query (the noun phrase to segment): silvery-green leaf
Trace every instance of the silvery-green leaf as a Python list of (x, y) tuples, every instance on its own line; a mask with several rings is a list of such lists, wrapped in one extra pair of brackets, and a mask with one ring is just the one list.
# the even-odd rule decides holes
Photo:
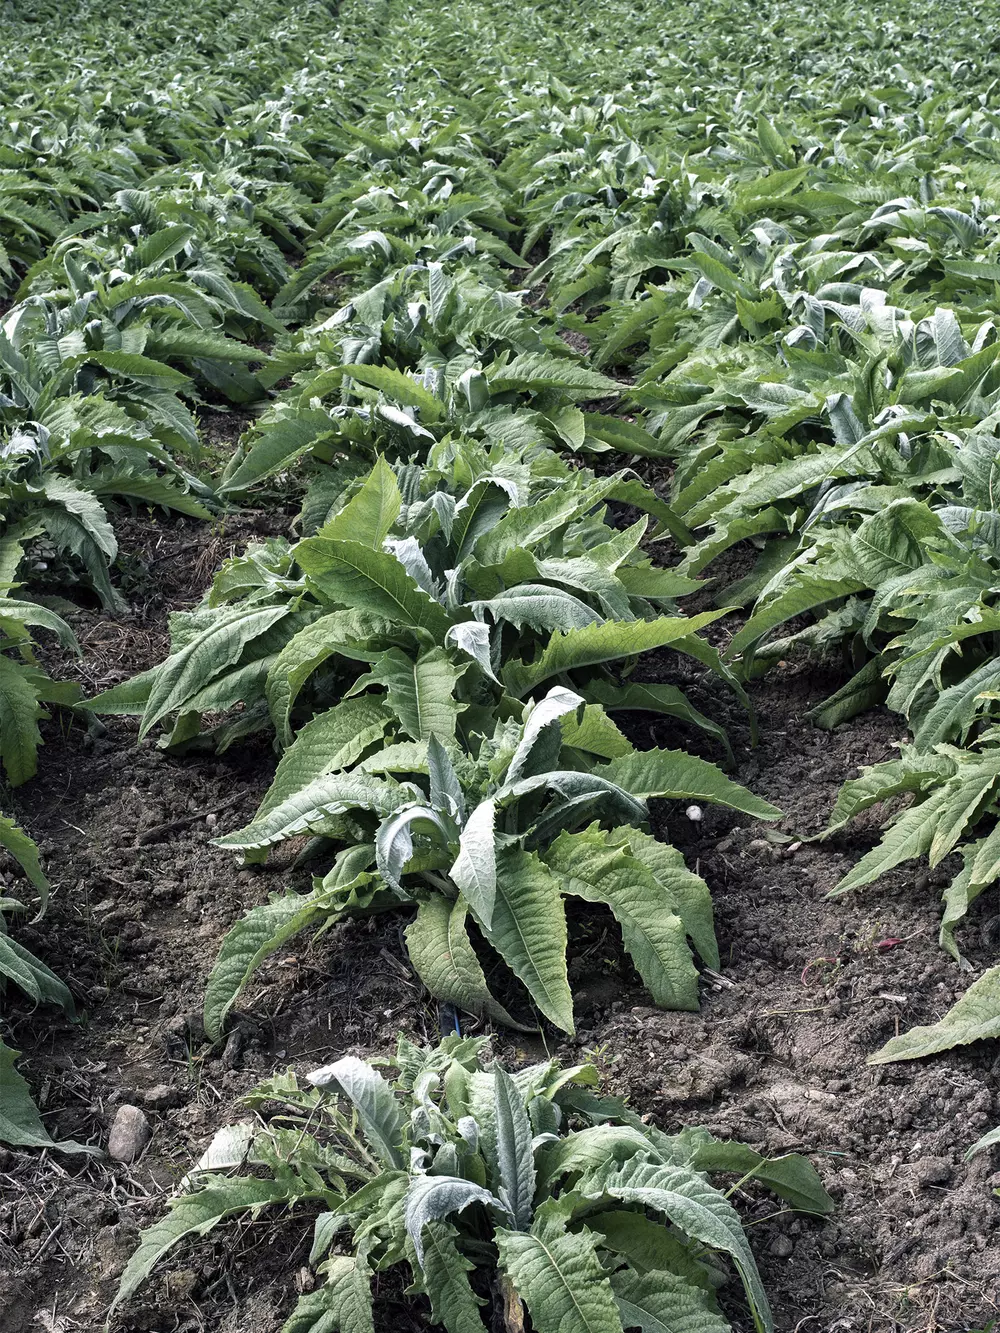
[(406, 865), (413, 856), (413, 824), (420, 823), (430, 826), (440, 835), (440, 840), (447, 846), (453, 831), (437, 811), (427, 806), (413, 806), (394, 813), (380, 825), (375, 840), (376, 862), (379, 873), (386, 884), (396, 892), (407, 897), (400, 881)]
[(367, 1137), (383, 1162), (390, 1168), (401, 1168), (404, 1164), (401, 1142), (405, 1116), (389, 1084), (369, 1065), (355, 1057), (348, 1056), (308, 1074), (309, 1082), (320, 1089), (331, 1089), (343, 1093), (355, 1107)]
[(405, 1225), (414, 1246), (418, 1260), (422, 1265), (424, 1251), (423, 1228), (429, 1222), (447, 1217), (476, 1203), (480, 1203), (504, 1216), (508, 1215), (502, 1203), (486, 1189), (466, 1179), (449, 1176), (425, 1175), (412, 1178), (406, 1197), (405, 1208)]
[(494, 1103), (496, 1148), (501, 1186), (501, 1196), (513, 1216), (517, 1229), (526, 1231), (531, 1221), (535, 1188), (535, 1171), (533, 1155), (531, 1124), (524, 1104), (516, 1085), (506, 1071), (499, 1067), (495, 1070), (494, 1085)]
[(465, 803), (462, 788), (449, 755), (435, 734), (428, 739), (427, 752), (428, 773), (430, 781), (430, 803), (434, 808), (444, 811), (453, 819), (460, 823), (465, 819)]
[(584, 702), (582, 697), (563, 687), (558, 686), (551, 689), (546, 696), (527, 711), (521, 738), (510, 763), (506, 777), (506, 784), (516, 783), (521, 776), (542, 730), (563, 716), (582, 707)]
[(383, 544), (383, 548), (392, 553), (418, 585), (431, 596), (436, 598), (440, 598), (440, 588), (417, 540), (413, 536), (402, 539), (386, 539)]
[(478, 919), (488, 928), (491, 923), (496, 887), (496, 850), (494, 824), (495, 816), (495, 803), (491, 798), (481, 802), (471, 813), (459, 835), (459, 852), (450, 870), (450, 877), (472, 907)]
[(490, 652), (490, 627), (483, 621), (465, 621), (450, 627), (446, 635), (446, 643), (453, 642), (460, 650), (473, 658), (488, 677), (499, 684), (492, 667)]

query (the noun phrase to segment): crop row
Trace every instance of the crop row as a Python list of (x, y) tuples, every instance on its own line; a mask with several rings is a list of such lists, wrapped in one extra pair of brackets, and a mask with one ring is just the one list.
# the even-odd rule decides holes
[[(110, 574), (119, 553), (112, 518), (123, 507), (161, 507), (206, 521), (220, 505), (200, 454), (199, 418), (228, 404), (252, 405), (267, 394), (256, 368), (268, 361), (266, 345), (286, 327), (272, 308), (314, 223), (325, 172), (296, 133), (295, 94), (283, 81), (330, 29), (325, 5), (303, 5), (290, 21), (279, 6), (207, 5), (181, 18), (153, 5), (142, 13), (80, 4), (72, 21), (61, 11), (5, 5), (0, 122), (0, 759), (7, 784), (17, 786), (34, 776), (46, 706), (73, 707), (81, 695), (76, 685), (51, 679), (37, 660), (35, 636), (43, 632), (78, 652), (66, 594), (95, 598), (112, 613), (126, 608)], [(25, 910), (16, 898), (0, 900), (0, 973), (37, 1002), (56, 1003), (72, 1014), (72, 997), (59, 978), (7, 934), (6, 919)], [(6, 1139), (41, 1146), (49, 1141), (6, 1046), (1, 1045)], [(45, 909), (48, 885), (32, 841), (3, 814), (0, 843), (19, 861)]]
[[(572, 1033), (565, 896), (609, 907), (643, 982), (658, 1005), (697, 1008), (696, 959), (719, 966), (708, 887), (646, 830), (648, 799), (719, 803), (764, 820), (780, 813), (684, 748), (636, 750), (627, 714), (660, 713), (727, 751), (729, 740), (676, 686), (633, 679), (645, 652), (689, 656), (747, 705), (744, 683), (793, 655), (844, 653), (853, 674), (814, 714), (827, 727), (884, 700), (913, 732), (899, 757), (844, 785), (827, 833), (881, 800), (914, 798), (839, 888), (857, 888), (913, 856), (963, 858), (947, 894), (941, 941), (959, 959), (954, 930), (1000, 869), (996, 572), (1000, 518), (994, 510), (1000, 302), (994, 120), (975, 43), (964, 28), (932, 44), (934, 12), (910, 5), (883, 51), (851, 8), (837, 19), (721, 2), (654, 12), (677, 36), (670, 49), (633, 42), (634, 12), (621, 5), (346, 9), (220, 13), (208, 41), (205, 10), (184, 20), (181, 69), (161, 96), (147, 92), (178, 59), (157, 9), (133, 30), (93, 28), (95, 48), (123, 62), (109, 79), (57, 44), (42, 71), (15, 68), (0, 141), (0, 250), (15, 300), (0, 325), (0, 417), (5, 439), (0, 755), (12, 785), (33, 775), (42, 704), (135, 715), (170, 748), (272, 735), (281, 762), (251, 824), (218, 840), (253, 861), (305, 834), (314, 888), (261, 903), (227, 935), (207, 988), (206, 1029), (215, 1038), (258, 965), (295, 935), (359, 913), (406, 909), (409, 960), (432, 996), (504, 1026), (542, 1017)], [(536, 1329), (654, 1327), (684, 1316), (723, 1329), (702, 1247), (733, 1256), (758, 1327), (771, 1321), (738, 1221), (703, 1172), (735, 1169), (814, 1213), (830, 1206), (807, 1164), (657, 1131), (577, 1088), (590, 1070), (479, 1071), (476, 1044), (450, 1038), (434, 1053), (401, 1045), (395, 1086), (355, 1060), (262, 1087), (251, 1103), (284, 1102), (290, 1119), (225, 1135), (167, 1219), (148, 1233), (122, 1284), (130, 1295), (168, 1245), (235, 1212), (303, 1198), (323, 1203), (312, 1253), (327, 1282), (302, 1300), (287, 1329), (370, 1328), (369, 1275), (406, 1259), (437, 1320), (455, 1333), (478, 1327), (485, 1282), (514, 1330), (523, 1296)], [(204, 517), (267, 486), (304, 489), (295, 542), (273, 539), (224, 564), (199, 607), (171, 618), (172, 650), (163, 663), (87, 702), (36, 666), (32, 630), (75, 641), (45, 591), (77, 579), (116, 609), (109, 497)], [(898, 1037), (876, 1059), (909, 1058), (1000, 1031), (1000, 968), (989, 969), (937, 1027)], [(217, 478), (200, 467), (196, 417), (227, 401), (254, 412), (254, 423)], [(35, 998), (70, 1004), (68, 992), (40, 962), (1, 936), (0, 967)], [(750, 574), (713, 583), (717, 610), (684, 616), (678, 604), (705, 584), (695, 578), (741, 542), (757, 555)], [(619, 455), (671, 463), (670, 498), (612, 462)], [(749, 613), (722, 657), (702, 631), (736, 606)], [(44, 894), (31, 841), (7, 820), (0, 836)], [(23, 1143), (45, 1141), (38, 1118), (18, 1091)], [(678, 1229), (636, 1237), (645, 1206)], [(875, 90), (858, 91), (858, 61), (882, 72)], [(330, 1251), (342, 1226), (353, 1236), (349, 1253)], [(221, 1176), (249, 1160), (265, 1175)], [(594, 1308), (573, 1306), (582, 1283)]]

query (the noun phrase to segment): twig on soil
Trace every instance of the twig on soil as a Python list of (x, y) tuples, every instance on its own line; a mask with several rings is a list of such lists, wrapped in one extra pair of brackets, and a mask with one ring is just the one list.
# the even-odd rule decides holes
[(169, 833), (186, 827), (210, 815), (220, 813), (237, 804), (245, 796), (242, 791), (220, 803), (179, 817), (148, 829), (138, 836), (133, 845), (137, 847), (158, 841)]
[[(906, 1003), (907, 996), (885, 992), (880, 992), (873, 997), (867, 996), (839, 1002), (846, 1007), (869, 1004), (875, 999), (896, 1003)], [(795, 1008), (779, 1010), (762, 1011), (760, 1017), (791, 1016), (789, 1015), (818, 1013), (826, 1011), (831, 1003), (836, 1002), (832, 1000), (824, 1004), (805, 1008)]]
[(947, 1264), (939, 1272), (933, 1275), (934, 1278), (944, 1276), (949, 1278), (974, 1291), (980, 1296), (995, 1310), (1000, 1309), (997, 1304), (990, 1296), (978, 1283), (974, 1283), (963, 1277)]
[(829, 1003), (821, 1005), (805, 1008), (800, 1008), (777, 1010), (763, 1011), (760, 1017), (781, 1017), (795, 1015), (825, 1012), (829, 1008)]
[(37, 1263), (43, 1258), (50, 1247), (55, 1243), (56, 1239), (64, 1226), (64, 1221), (60, 1220), (50, 1231), (33, 1257), (34, 1262)]
[(744, 1222), (744, 1228), (748, 1230), (751, 1227), (772, 1221), (781, 1216), (794, 1214), (796, 1210), (792, 1208), (783, 1208), (759, 1218)]
[(400, 979), (412, 988), (417, 990), (412, 980), (412, 975), (403, 963), (392, 955), (384, 946), (380, 950), (380, 955), (391, 967), (398, 975)]
[(702, 968), (703, 975), (707, 976), (712, 982), (714, 986), (726, 989), (735, 988), (736, 983), (710, 968), (706, 966)]

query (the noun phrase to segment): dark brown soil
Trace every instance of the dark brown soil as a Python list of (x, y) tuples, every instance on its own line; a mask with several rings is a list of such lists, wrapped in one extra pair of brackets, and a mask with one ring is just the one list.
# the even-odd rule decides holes
[[(572, 921), (579, 1037), (556, 1048), (569, 1057), (588, 1051), (606, 1073), (606, 1084), (667, 1130), (696, 1122), (772, 1153), (808, 1152), (838, 1203), (826, 1224), (783, 1213), (772, 1197), (754, 1193), (739, 1199), (782, 1333), (853, 1329), (884, 1333), (970, 1333), (1000, 1313), (1000, 1162), (986, 1154), (965, 1165), (966, 1146), (1000, 1119), (995, 1045), (974, 1047), (925, 1063), (870, 1069), (864, 1060), (898, 1029), (939, 1018), (967, 982), (936, 945), (940, 879), (903, 868), (861, 896), (832, 903), (823, 895), (877, 834), (875, 819), (833, 844), (797, 843), (823, 825), (840, 781), (891, 753), (895, 722), (878, 712), (828, 735), (803, 722), (803, 713), (838, 682), (789, 666), (753, 690), (764, 737), (750, 752), (745, 721), (719, 687), (690, 674), (693, 697), (707, 711), (728, 713), (742, 781), (786, 810), (776, 843), (765, 827), (708, 807), (698, 824), (668, 805), (654, 812), (657, 831), (679, 844), (712, 886), (724, 966), (721, 979), (707, 978), (701, 1014), (673, 1014), (650, 1008), (610, 931), (586, 918)], [(345, 1052), (389, 1054), (398, 1029), (433, 1042), (440, 1018), (405, 963), (399, 917), (354, 923), (313, 942), (299, 940), (260, 971), (223, 1046), (206, 1045), (198, 1018), (204, 983), (224, 931), (244, 910), (295, 879), (285, 864), (247, 871), (209, 843), (213, 833), (251, 815), (275, 763), (266, 744), (246, 745), (223, 755), (165, 756), (150, 739), (137, 747), (133, 722), (112, 719), (104, 736), (50, 723), (39, 779), (16, 794), (16, 811), (43, 846), (56, 893), (46, 919), (21, 937), (72, 984), (85, 1016), (77, 1026), (46, 1014), (19, 1013), (12, 1032), (52, 1134), (106, 1145), (109, 1123), (123, 1101), (143, 1106), (155, 1131), (149, 1148), (134, 1167), (49, 1153), (0, 1152), (0, 1298), (3, 1333), (96, 1333), (140, 1228), (162, 1215), (169, 1192), (218, 1127), (239, 1117), (238, 1095), (285, 1063), (302, 1070)], [(307, 1275), (310, 1218), (300, 1213), (280, 1224), (246, 1221), (186, 1247), (119, 1317), (120, 1332), (277, 1333)], [(135, 556), (130, 618), (77, 617), (85, 654), (78, 676), (90, 693), (162, 657), (167, 611), (196, 596), (230, 546), (287, 526), (287, 516), (257, 514), (217, 529), (127, 524), (121, 543)], [(963, 936), (963, 949), (976, 968), (994, 959), (999, 928), (995, 897), (981, 899)], [(427, 1328), (423, 1313), (390, 1286), (380, 1292), (379, 1331)], [(634, 724), (640, 744), (679, 744), (678, 728), (646, 719)], [(535, 1056), (541, 1041), (497, 1036), (505, 1055)], [(749, 1329), (732, 1285), (729, 1313), (737, 1329)], [(674, 658), (646, 671), (678, 679)], [(716, 754), (686, 731), (682, 741)]]
[[(830, 735), (802, 723), (804, 711), (840, 682), (789, 668), (752, 691), (761, 721), (762, 742), (739, 768), (742, 781), (787, 812), (777, 828), (794, 841), (771, 842), (767, 830), (706, 807), (702, 823), (690, 823), (680, 810), (659, 810), (656, 832), (680, 846), (713, 888), (724, 978), (707, 989), (701, 1014), (668, 1014), (622, 1000), (582, 1038), (607, 1052), (609, 1079), (666, 1128), (698, 1122), (720, 1137), (738, 1138), (771, 1155), (792, 1150), (810, 1155), (838, 1206), (832, 1220), (822, 1224), (777, 1214), (772, 1198), (761, 1197), (750, 1206), (751, 1234), (780, 1329), (969, 1330), (982, 1328), (1000, 1313), (1000, 1206), (991, 1189), (1000, 1186), (1000, 1164), (987, 1153), (966, 1165), (964, 1150), (1000, 1118), (996, 1046), (985, 1043), (927, 1062), (869, 1068), (865, 1059), (898, 1031), (939, 1019), (969, 983), (936, 944), (940, 889), (950, 876), (903, 866), (854, 898), (830, 901), (824, 896), (879, 835), (876, 815), (827, 845), (799, 841), (824, 827), (839, 784), (864, 764), (891, 757), (897, 722), (885, 712), (872, 713)], [(962, 937), (963, 951), (977, 970), (995, 961), (999, 922), (994, 899), (972, 918)]]

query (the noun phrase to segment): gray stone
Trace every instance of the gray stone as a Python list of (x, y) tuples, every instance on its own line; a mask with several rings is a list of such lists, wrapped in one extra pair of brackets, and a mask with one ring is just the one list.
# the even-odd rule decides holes
[(154, 1086), (143, 1093), (143, 1102), (148, 1108), (159, 1111), (175, 1107), (181, 1102), (182, 1098), (179, 1090), (171, 1085), (165, 1083)]
[(137, 1159), (150, 1140), (152, 1133), (148, 1120), (142, 1110), (133, 1105), (126, 1104), (119, 1107), (110, 1131), (108, 1150), (110, 1158), (125, 1163), (132, 1163)]

